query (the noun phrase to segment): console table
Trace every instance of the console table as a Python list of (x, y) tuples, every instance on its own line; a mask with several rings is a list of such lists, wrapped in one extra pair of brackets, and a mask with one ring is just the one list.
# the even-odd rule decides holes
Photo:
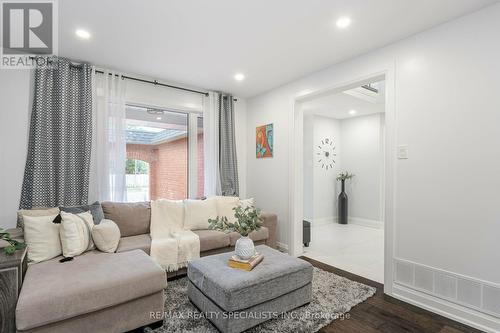
[(4, 254), (3, 249), (0, 249), (0, 332), (16, 332), (15, 313), (18, 296), (22, 283), (24, 274), (27, 268), (27, 256), (26, 258), (27, 248), (17, 251), (11, 255)]

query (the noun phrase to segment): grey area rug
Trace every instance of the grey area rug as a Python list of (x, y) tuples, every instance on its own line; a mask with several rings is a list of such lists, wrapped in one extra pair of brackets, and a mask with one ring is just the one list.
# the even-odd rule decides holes
[[(312, 289), (313, 287), (313, 298), (311, 303), (291, 311), (261, 324), (247, 331), (252, 333), (263, 332), (269, 333), (273, 332), (316, 332), (336, 319), (343, 320), (348, 319), (347, 312), (354, 306), (362, 302), (376, 293), (375, 288), (350, 280), (314, 267)], [(187, 295), (187, 276), (180, 279), (168, 282), (165, 292), (166, 299), (165, 304), (165, 318), (163, 327), (148, 332), (160, 333), (167, 332), (179, 332), (214, 333), (219, 331), (189, 302)]]

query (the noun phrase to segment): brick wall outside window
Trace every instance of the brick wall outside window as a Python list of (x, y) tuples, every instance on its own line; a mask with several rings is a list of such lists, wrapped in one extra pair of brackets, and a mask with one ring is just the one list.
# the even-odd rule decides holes
[[(182, 138), (176, 140), (156, 145), (127, 144), (127, 158), (141, 160), (149, 163), (150, 172), (149, 177), (150, 187), (150, 197), (152, 201), (160, 198), (177, 200), (188, 198), (188, 142), (187, 138)], [(197, 189), (198, 197), (203, 197), (204, 181), (203, 134), (198, 134), (198, 159), (197, 163), (198, 171), (198, 180)]]

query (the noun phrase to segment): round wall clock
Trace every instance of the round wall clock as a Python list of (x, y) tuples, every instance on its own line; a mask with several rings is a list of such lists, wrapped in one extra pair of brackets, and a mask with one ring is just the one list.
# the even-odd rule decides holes
[(316, 158), (318, 165), (327, 170), (332, 169), (337, 161), (335, 161), (336, 155), (335, 146), (332, 138), (326, 138), (320, 141), (322, 142), (317, 146), (316, 151)]

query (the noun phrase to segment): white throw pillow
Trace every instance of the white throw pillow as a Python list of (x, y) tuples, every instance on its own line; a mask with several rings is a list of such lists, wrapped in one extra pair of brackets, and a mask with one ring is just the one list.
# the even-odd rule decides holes
[(66, 257), (74, 257), (94, 248), (94, 244), (92, 238), (92, 229), (94, 225), (93, 218), (90, 212), (86, 212), (77, 214), (68, 213), (61, 210), (61, 219), (60, 234), (63, 256)]
[(121, 236), (120, 229), (114, 221), (106, 219), (103, 219), (99, 224), (95, 225), (92, 229), (92, 237), (95, 244), (98, 250), (109, 253), (114, 253), (118, 246)]
[(38, 216), (23, 215), (24, 229), (24, 236), (28, 251), (28, 259), (32, 262), (36, 263), (48, 260), (58, 256), (62, 254), (61, 242), (59, 233), (60, 225), (52, 222), (59, 214), (52, 214), (54, 215)]
[(59, 214), (60, 210), (57, 206), (52, 208), (40, 208), (26, 209), (18, 210), (17, 213), (17, 227), (24, 229), (24, 225), (23, 220), (24, 216), (47, 216), (57, 214)]
[(228, 221), (232, 223), (236, 222), (236, 219), (234, 215), (235, 213), (233, 209), (233, 208), (237, 207), (240, 203), (240, 201), (238, 197), (223, 196), (215, 196), (217, 197), (213, 197), (216, 201), (217, 211), (217, 215), (220, 217), (227, 217)]
[(217, 216), (217, 209), (216, 202), (213, 198), (209, 198), (205, 200), (198, 200), (186, 199), (184, 202), (185, 209), (184, 230), (190, 230), (209, 229), (208, 219), (215, 219)]
[(171, 237), (171, 230), (182, 230), (184, 223), (184, 204), (183, 200), (176, 200), (160, 199), (158, 200), (151, 201), (151, 221), (162, 221), (162, 223), (151, 223), (150, 229), (151, 237), (154, 238), (160, 238)]
[(255, 208), (255, 199), (253, 198), (250, 198), (246, 199), (240, 200), (239, 204), (243, 209), (250, 208)]

